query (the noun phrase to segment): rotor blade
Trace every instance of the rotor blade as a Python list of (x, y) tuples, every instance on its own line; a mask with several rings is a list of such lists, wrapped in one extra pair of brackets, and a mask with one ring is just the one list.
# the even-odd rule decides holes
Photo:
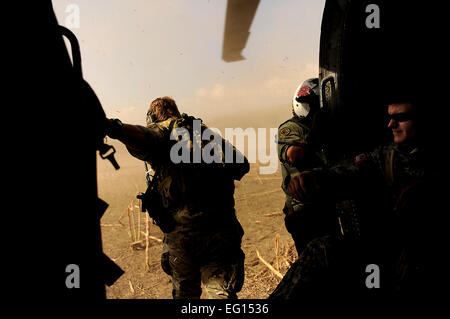
[(249, 30), (256, 12), (260, 0), (228, 0), (227, 5), (226, 19), (223, 43), (222, 55), (222, 59), (227, 62), (232, 62), (245, 59), (241, 53), (245, 46), (250, 33)]

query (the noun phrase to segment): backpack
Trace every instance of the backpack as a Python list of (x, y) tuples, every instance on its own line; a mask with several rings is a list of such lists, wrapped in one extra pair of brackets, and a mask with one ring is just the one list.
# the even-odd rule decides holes
[[(177, 210), (182, 209), (182, 205), (189, 203), (190, 210), (194, 211), (204, 203), (209, 203), (208, 192), (214, 192), (222, 196), (222, 191), (215, 192), (215, 188), (209, 187), (202, 192), (203, 198), (196, 193), (197, 188), (204, 182), (214, 182), (217, 187), (226, 192), (228, 183), (233, 184), (233, 180), (240, 180), (249, 170), (248, 160), (231, 144), (217, 135), (212, 138), (200, 139), (208, 128), (201, 120), (183, 113), (181, 117), (167, 122), (161, 122), (159, 126), (163, 131), (164, 144), (168, 146), (167, 151), (171, 153), (171, 158), (166, 160), (170, 163), (158, 163), (154, 168), (154, 173), (152, 177), (145, 161), (147, 183), (148, 187), (146, 192), (137, 196), (143, 201), (142, 211), (147, 210), (149, 214), (164, 233), (171, 233), (180, 222), (175, 220), (173, 215)], [(212, 162), (204, 161), (207, 156), (203, 156), (203, 152), (212, 151), (211, 146), (216, 146), (217, 160)], [(233, 159), (241, 155), (242, 163), (226, 161), (224, 150), (231, 152)], [(193, 152), (195, 140), (199, 144), (201, 153), (200, 158)], [(178, 151), (186, 153), (180, 155)], [(205, 177), (209, 181), (204, 181)]]
[[(167, 132), (169, 144), (171, 147), (171, 160), (177, 165), (181, 166), (205, 169), (216, 169), (224, 171), (229, 176), (236, 180), (241, 180), (242, 177), (249, 172), (250, 167), (247, 158), (230, 143), (213, 130), (209, 129), (200, 118), (196, 118), (183, 113), (180, 118), (175, 119), (170, 122)], [(187, 152), (182, 156), (176, 153), (176, 151)], [(179, 157), (175, 156), (175, 162), (172, 155), (178, 155)], [(185, 161), (176, 162), (181, 159)], [(178, 142), (180, 145), (175, 146)]]

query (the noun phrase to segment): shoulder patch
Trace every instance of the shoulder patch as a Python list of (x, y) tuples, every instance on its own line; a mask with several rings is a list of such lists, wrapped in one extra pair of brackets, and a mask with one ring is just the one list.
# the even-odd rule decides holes
[(280, 128), (286, 124), (291, 123), (299, 124), (297, 123), (299, 123), (298, 118), (297, 118), (293, 116), (293, 117), (287, 120), (280, 124), (278, 128)]
[(362, 154), (357, 155), (354, 160), (355, 163), (357, 164), (366, 160), (367, 158), (366, 153), (362, 153)]
[(290, 128), (286, 127), (284, 127), (280, 129), (279, 133), (279, 137), (282, 138), (286, 136), (291, 132)]

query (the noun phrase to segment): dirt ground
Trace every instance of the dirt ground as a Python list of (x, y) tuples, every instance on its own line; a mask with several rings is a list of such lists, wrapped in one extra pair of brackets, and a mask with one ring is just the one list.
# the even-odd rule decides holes
[[(163, 272), (160, 263), (162, 233), (157, 226), (150, 223), (149, 230), (149, 241), (148, 268), (146, 264), (146, 213), (139, 212), (139, 202), (135, 199), (138, 192), (143, 192), (146, 188), (143, 162), (131, 157), (123, 146), (113, 142), (117, 150), (117, 159), (122, 169), (116, 172), (107, 161), (98, 160), (98, 189), (99, 197), (108, 203), (109, 207), (101, 219), (103, 248), (104, 252), (126, 272), (113, 286), (107, 288), (107, 299), (171, 299), (171, 278)], [(260, 175), (258, 168), (261, 163), (252, 163), (250, 172), (240, 181), (236, 183), (235, 199), (237, 216), (245, 231), (242, 246), (245, 256), (245, 279), (243, 288), (237, 296), (242, 299), (265, 299), (272, 292), (280, 280), (258, 256), (257, 251), (263, 259), (282, 274), (286, 272), (290, 265), (297, 257), (292, 239), (284, 226), (284, 218), (281, 211), (284, 201), (284, 195), (281, 189), (281, 172), (280, 167), (274, 174)], [(277, 127), (282, 122), (290, 117), (290, 111), (288, 107), (254, 113), (206, 121), (207, 125), (221, 129), (225, 127), (268, 127)], [(201, 298), (207, 298), (204, 293)]]

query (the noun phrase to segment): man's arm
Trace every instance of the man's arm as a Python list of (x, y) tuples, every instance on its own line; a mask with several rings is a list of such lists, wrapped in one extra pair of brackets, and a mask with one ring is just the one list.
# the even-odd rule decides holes
[(138, 125), (125, 124), (115, 119), (107, 119), (107, 134), (110, 138), (117, 139), (125, 145), (132, 156), (142, 160), (151, 161), (151, 158), (155, 156), (162, 148), (162, 134), (156, 127), (153, 129), (148, 128)]
[(133, 148), (139, 149), (145, 146), (146, 137), (145, 132), (136, 125), (132, 125), (119, 122), (117, 122), (117, 119), (106, 119), (107, 123), (106, 128), (107, 126), (107, 134), (110, 138), (117, 139), (124, 144)]
[(300, 164), (305, 157), (307, 152), (307, 145), (305, 141), (305, 133), (302, 128), (295, 124), (290, 122), (286, 122), (279, 127), (278, 134), (278, 156), (281, 163), (286, 162), (290, 164)]
[(360, 154), (350, 161), (328, 168), (319, 168), (308, 171), (301, 172), (299, 175), (292, 179), (289, 186), (289, 190), (295, 199), (306, 201), (313, 200), (319, 193), (328, 196), (338, 199), (343, 199), (347, 196), (353, 197), (359, 193), (363, 192), (376, 183), (382, 182), (384, 178), (382, 168), (381, 157), (383, 153), (382, 149), (378, 149), (372, 152)]

